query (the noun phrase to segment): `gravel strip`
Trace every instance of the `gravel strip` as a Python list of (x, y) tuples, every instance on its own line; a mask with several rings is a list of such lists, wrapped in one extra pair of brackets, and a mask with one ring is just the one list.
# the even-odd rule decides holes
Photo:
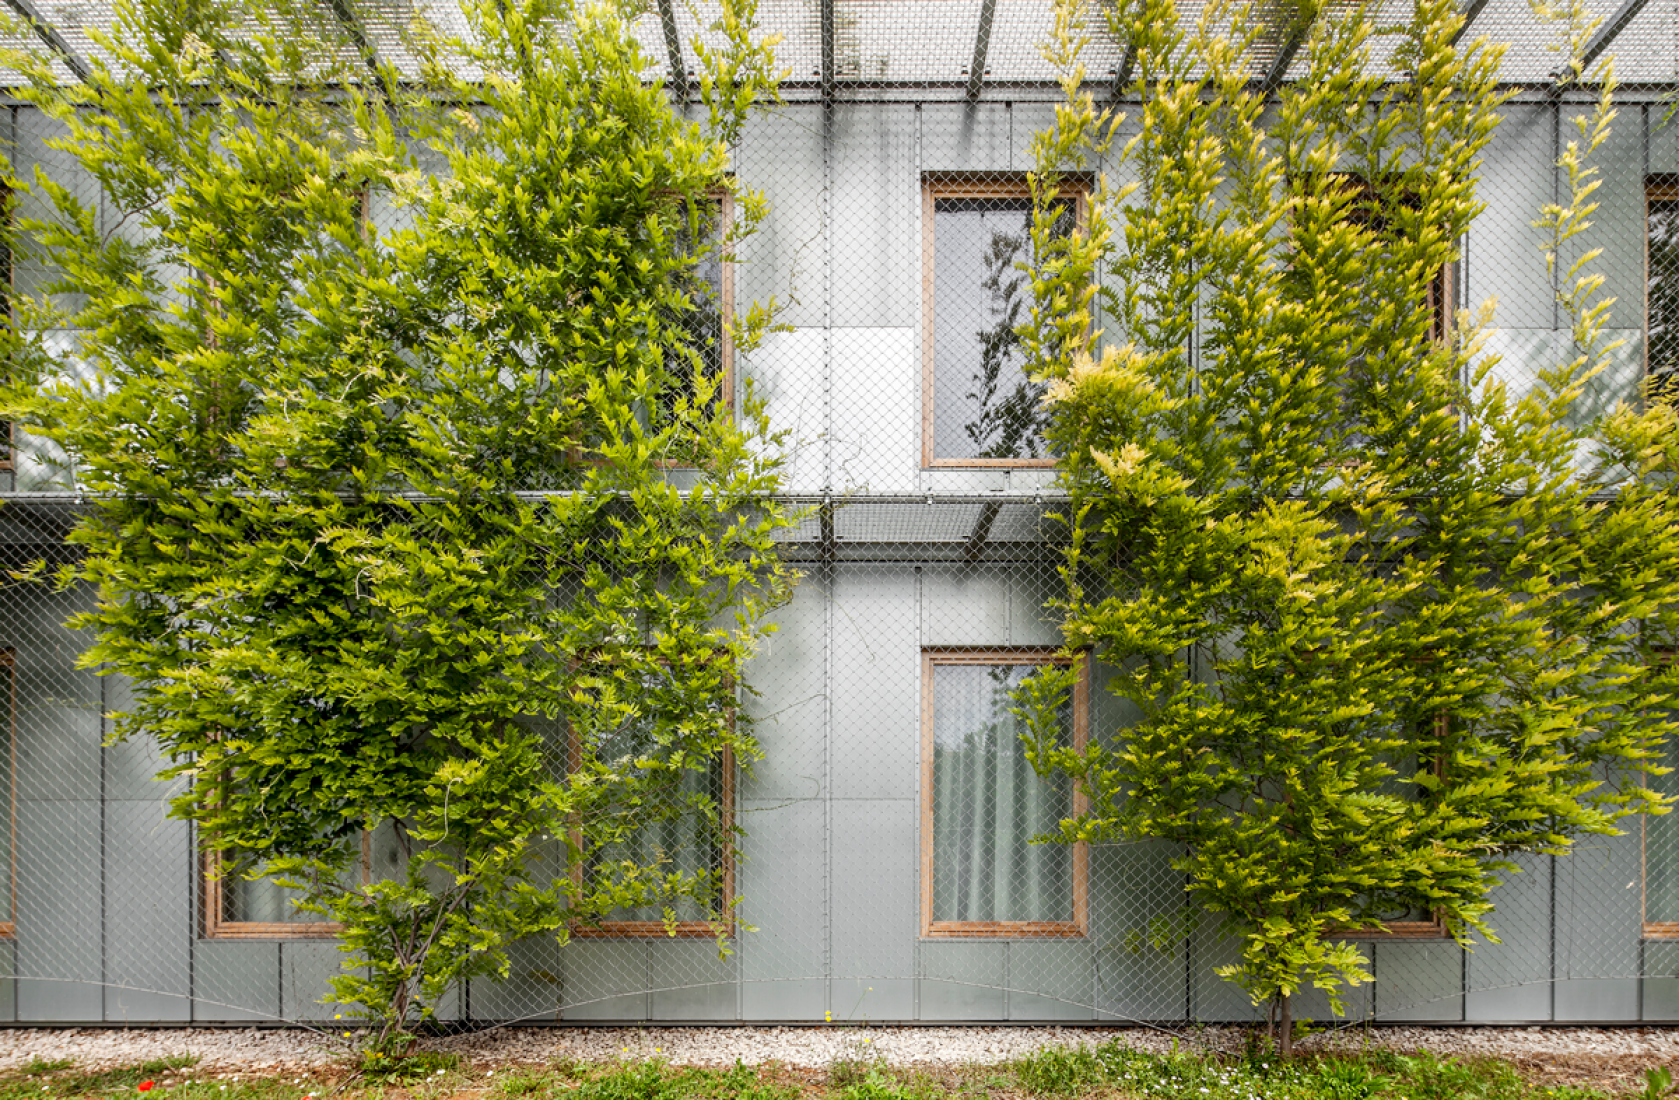
[[(882, 1059), (892, 1065), (938, 1067), (1002, 1062), (1045, 1047), (1093, 1044), (1115, 1038), (1135, 1048), (1164, 1052), (1173, 1045), (1240, 1049), (1244, 1032), (1235, 1028), (1188, 1029), (1177, 1033), (1135, 1028), (1097, 1029), (1000, 1027), (944, 1028), (930, 1027), (815, 1028), (811, 1027), (651, 1028), (508, 1028), (425, 1041), (425, 1047), (456, 1052), (478, 1066), (548, 1063), (569, 1058), (593, 1062), (657, 1058), (677, 1064), (722, 1065), (774, 1062), (816, 1069), (842, 1059)], [(344, 1048), (317, 1032), (281, 1029), (182, 1029), (163, 1030), (21, 1029), (0, 1031), (0, 1070), (18, 1069), (33, 1059), (73, 1059), (78, 1069), (111, 1068), (184, 1053), (201, 1059), (192, 1074), (256, 1074), (329, 1069), (341, 1063)], [(1302, 1049), (1379, 1047), (1462, 1056), (1491, 1056), (1527, 1062), (1589, 1058), (1635, 1059), (1651, 1065), (1679, 1063), (1679, 1028), (1474, 1028), (1444, 1029), (1395, 1026), (1314, 1036), (1301, 1042)]]

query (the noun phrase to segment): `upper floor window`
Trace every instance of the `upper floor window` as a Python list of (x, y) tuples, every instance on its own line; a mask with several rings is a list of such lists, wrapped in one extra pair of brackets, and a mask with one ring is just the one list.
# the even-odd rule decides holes
[[(1031, 287), (1023, 266), (1032, 260), (1032, 200), (1024, 173), (929, 178), (923, 188), (923, 385), (922, 464), (927, 467), (1048, 466), (1055, 464), (1044, 439), (1046, 418), (1040, 402), (1045, 388), (1027, 377), (1017, 328), (1029, 319)], [(1063, 192), (1056, 232), (1069, 234), (1082, 218), (1084, 191), (1070, 187)]]
[(1671, 400), (1679, 375), (1679, 174), (1650, 177), (1646, 189), (1646, 370), (1652, 396)]

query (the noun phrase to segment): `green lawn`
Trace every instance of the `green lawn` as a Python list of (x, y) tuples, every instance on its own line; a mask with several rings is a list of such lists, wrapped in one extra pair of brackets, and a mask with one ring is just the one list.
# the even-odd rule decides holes
[[(861, 1054), (816, 1072), (780, 1066), (697, 1069), (651, 1062), (535, 1067), (472, 1068), (450, 1055), (428, 1054), (378, 1073), (328, 1069), (263, 1076), (200, 1073), (190, 1057), (162, 1059), (122, 1069), (86, 1073), (68, 1062), (38, 1062), (0, 1076), (0, 1100), (375, 1100), (1084, 1100), (1546, 1100), (1589, 1100), (1618, 1094), (1588, 1088), (1536, 1084), (1504, 1062), (1456, 1060), (1383, 1051), (1302, 1058), (1287, 1066), (1265, 1055), (1220, 1056), (1197, 1053), (1148, 1054), (1110, 1043), (1087, 1049), (1047, 1050), (1014, 1063), (923, 1071), (891, 1069)], [(1642, 1097), (1679, 1096), (1655, 1081), (1617, 1095)]]

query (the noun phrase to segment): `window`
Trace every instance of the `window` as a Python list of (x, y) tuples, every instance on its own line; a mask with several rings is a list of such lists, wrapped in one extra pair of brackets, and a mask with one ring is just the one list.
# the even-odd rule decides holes
[(1679, 174), (1649, 178), (1646, 188), (1646, 323), (1645, 368), (1652, 398), (1671, 401), (1679, 375)]
[[(734, 896), (734, 759), (727, 746), (700, 767), (647, 769), (647, 785), (634, 805), (605, 805), (599, 813), (635, 813), (643, 824), (619, 840), (587, 853), (570, 871), (578, 886), (595, 876), (615, 874), (618, 866), (694, 876), (700, 884), (699, 896), (678, 898), (668, 904), (675, 922), (667, 927), (663, 899), (638, 907), (612, 912), (596, 924), (574, 924), (571, 935), (582, 937), (643, 937), (716, 938), (721, 918), (727, 930)], [(569, 767), (576, 772), (590, 759), (617, 768), (634, 768), (636, 760), (659, 757), (670, 750), (658, 737), (661, 684), (648, 682), (638, 692), (646, 708), (639, 717), (593, 740), (573, 725), (570, 733)], [(684, 693), (671, 677), (671, 699), (686, 711)], [(573, 848), (582, 846), (578, 835)]]
[[(922, 783), (922, 935), (930, 937), (1070, 937), (1088, 934), (1088, 845), (1029, 844), (1031, 837), (1057, 829), (1061, 821), (1085, 809), (1068, 778), (1040, 779), (1027, 761), (1020, 738), (1023, 728), (1011, 713), (1014, 692), (1028, 675), (1043, 665), (1070, 662), (1048, 649), (924, 650), (923, 654)], [(1066, 734), (1073, 747), (1083, 748), (1088, 732), (1089, 665), (1082, 663), (1073, 698), (1065, 709)]]
[(718, 389), (715, 403), (725, 409), (733, 408), (732, 347), (729, 327), (732, 321), (733, 287), (732, 264), (725, 262), (722, 255), (732, 223), (733, 194), (722, 189), (712, 192), (711, 202), (698, 211), (702, 224), (697, 228), (710, 243), (700, 254), (681, 287), (697, 307), (680, 318), (678, 324), (694, 357), (670, 363), (675, 399), (694, 397), (696, 369), (717, 381)]
[[(1031, 259), (1032, 202), (1024, 174), (1010, 174), (1000, 178), (962, 177), (929, 179), (924, 185), (923, 234), (923, 383), (922, 465), (928, 467), (1053, 466), (1044, 439), (1043, 386), (1027, 378), (1016, 328), (1027, 319), (1030, 303), (1028, 276), (1016, 266)], [(1066, 189), (1056, 230), (1065, 236), (1083, 217), (1084, 190)]]
[[(205, 938), (249, 939), (318, 938), (338, 936), (341, 926), (316, 914), (299, 910), (295, 907), (301, 892), (279, 885), (268, 879), (249, 880), (244, 876), (249, 864), (230, 860), (222, 853), (204, 850), (202, 857), (203, 934)], [(364, 881), (370, 877), (370, 837), (365, 831), (362, 835), (362, 876)], [(214, 873), (219, 859), (221, 872)]]
[[(1396, 905), (1390, 909), (1375, 914), (1385, 924), (1382, 930), (1362, 929), (1342, 933), (1343, 938), (1361, 940), (1432, 939), (1448, 938), (1444, 923), (1438, 914), (1423, 906)], [(1417, 772), (1418, 758), (1413, 754), (1395, 765), (1395, 774), (1382, 783), (1381, 794), (1409, 799), (1417, 797), (1420, 789), (1411, 781)], [(1433, 729), (1437, 739), (1443, 739), (1448, 732), (1449, 718), (1444, 712), (1433, 718)], [(1442, 761), (1437, 757), (1432, 761), (1435, 775), (1441, 774)], [(1419, 724), (1426, 728), (1426, 720)]]

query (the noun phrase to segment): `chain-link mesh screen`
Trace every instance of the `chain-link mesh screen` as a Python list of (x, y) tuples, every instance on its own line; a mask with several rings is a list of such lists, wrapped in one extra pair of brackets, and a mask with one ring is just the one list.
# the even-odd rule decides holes
[[(1061, 93), (1041, 52), (1052, 10), (1036, 0), (764, 0), (759, 15), (787, 70), (783, 105), (751, 122), (734, 153), (735, 176), (767, 197), (768, 217), (731, 263), (698, 274), (699, 323), (735, 396), (750, 377), (791, 444), (785, 491), (802, 516), (779, 546), (803, 576), (745, 677), (762, 760), (673, 779), (650, 825), (566, 874), (594, 875), (653, 859), (714, 876), (717, 897), (739, 896), (725, 957), (698, 912), (630, 911), (570, 937), (519, 943), (506, 981), (477, 980), (442, 1005), (441, 1018), (462, 1021), (1218, 1021), (1256, 1018), (1245, 994), (1214, 974), (1237, 950), (1188, 905), (1169, 845), (1144, 843), (1045, 848), (1025, 843), (1068, 813), (1072, 791), (1037, 779), (1024, 759), (1008, 692), (1062, 643), (1052, 602), (1064, 593), (1056, 473), (1043, 438), (1042, 407), (1014, 331), (1029, 310), (1029, 140), (1050, 123)], [(331, 926), (296, 913), (283, 887), (207, 875), (190, 828), (165, 812), (180, 783), (153, 780), (164, 761), (145, 740), (105, 743), (126, 687), (79, 664), (90, 638), (65, 624), (93, 600), (85, 589), (14, 583), (0, 593), (0, 667), (5, 671), (0, 787), (11, 801), (0, 853), (10, 884), (0, 897), (0, 1019), (23, 1021), (286, 1021), (331, 1016), (319, 1000), (340, 960)], [(1377, 981), (1354, 992), (1347, 1016), (1384, 1020), (1679, 1020), (1679, 814), (1586, 842), (1568, 859), (1530, 857), (1494, 894), (1499, 942), (1466, 952), (1410, 917), (1406, 933), (1364, 941)], [(1609, 42), (1623, 86), (1590, 234), (1620, 346), (1588, 395), (1591, 414), (1679, 371), (1679, 125), (1669, 118), (1679, 75), (1679, 0), (1589, 0), (1598, 19), (1628, 12)], [(1465, 309), (1491, 300), (1492, 376), (1519, 394), (1567, 350), (1569, 319), (1559, 311), (1534, 218), (1563, 188), (1555, 162), (1591, 92), (1553, 90), (1557, 57), (1524, 0), (1488, 0), (1468, 33), (1508, 43), (1501, 74), (1515, 92), (1481, 165), (1478, 216), (1436, 293)], [(0, 536), (6, 569), (71, 560), (65, 539), (79, 512), (74, 472), (50, 443), (18, 432), (3, 478)], [(61, 132), (32, 107), (0, 113), (15, 178), (44, 174), (116, 227), (119, 216), (53, 142)], [(640, 17), (637, 32), (680, 87), (700, 65), (691, 42), (707, 15), (667, 4)], [(1088, 669), (1064, 720), (1071, 737), (1112, 738), (1128, 721), (1101, 665)], [(786, 307), (760, 346), (737, 354), (721, 335), (729, 312), (775, 295)], [(555, 770), (588, 755), (634, 762), (637, 730), (587, 744), (557, 727), (543, 732)], [(1103, 105), (1128, 76), (1126, 46), (1098, 27), (1084, 59)], [(95, 4), (52, 8), (71, 51), (96, 51), (84, 27), (109, 19)], [(364, 19), (371, 45), (402, 65), (401, 13), (370, 8)], [(1302, 76), (1280, 24), (1253, 59), (1254, 75)], [(17, 294), (44, 293), (53, 274), (20, 259), (11, 272)], [(363, 875), (397, 860), (390, 836), (365, 837)], [(396, 228), (402, 215), (373, 194), (366, 205), (375, 232)], [(1066, 225), (1082, 217), (1087, 183), (1063, 181)], [(1327, 1017), (1321, 996), (1304, 994), (1296, 1016)], [(17, 216), (45, 216), (40, 197), (20, 192)], [(1390, 0), (1379, 23), (1403, 23), (1409, 5)], [(46, 334), (48, 346), (72, 349), (70, 334)]]

